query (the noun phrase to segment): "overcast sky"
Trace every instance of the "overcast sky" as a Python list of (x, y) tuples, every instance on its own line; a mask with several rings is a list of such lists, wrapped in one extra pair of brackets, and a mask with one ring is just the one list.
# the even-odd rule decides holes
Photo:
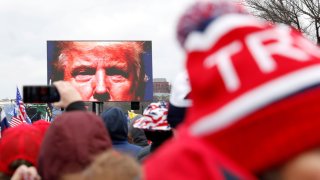
[(47, 40), (151, 40), (153, 44), (153, 76), (166, 78), (171, 83), (177, 73), (183, 69), (185, 57), (176, 40), (175, 32), (177, 21), (181, 14), (194, 0), (53, 0), (48, 1), (42, 0), (1, 0), (0, 3), (0, 49), (1, 69), (0, 74), (1, 80), (0, 99), (9, 98), (15, 98), (17, 85), (22, 93), (22, 85), (46, 85), (46, 79), (47, 70), (46, 43)]

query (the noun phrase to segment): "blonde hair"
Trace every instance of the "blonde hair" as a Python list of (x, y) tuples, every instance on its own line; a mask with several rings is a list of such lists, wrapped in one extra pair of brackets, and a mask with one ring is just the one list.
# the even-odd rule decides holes
[(78, 173), (65, 175), (62, 179), (65, 180), (92, 180), (90, 179), (99, 180), (137, 180), (142, 179), (142, 172), (140, 164), (132, 157), (128, 155), (122, 154), (114, 150), (108, 150), (103, 153), (97, 156), (90, 166), (83, 171)]

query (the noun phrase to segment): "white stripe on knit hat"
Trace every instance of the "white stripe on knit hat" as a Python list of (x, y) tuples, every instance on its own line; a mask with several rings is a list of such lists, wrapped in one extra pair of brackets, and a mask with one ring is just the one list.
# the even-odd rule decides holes
[(208, 50), (209, 46), (210, 47), (224, 35), (232, 30), (236, 28), (252, 26), (255, 27), (265, 27), (265, 24), (253, 17), (249, 15), (241, 14), (226, 14), (228, 15), (221, 16), (207, 27), (204, 32), (194, 31), (189, 34), (186, 40), (185, 45), (185, 49), (189, 52), (199, 50), (199, 51), (204, 50)]
[(262, 85), (244, 94), (212, 113), (203, 117), (197, 121), (190, 127), (190, 131), (192, 135), (197, 136), (201, 136), (216, 132), (236, 122), (240, 119), (278, 100), (279, 99), (314, 85), (320, 84), (320, 65), (313, 65), (293, 72), (285, 75), (265, 84)]

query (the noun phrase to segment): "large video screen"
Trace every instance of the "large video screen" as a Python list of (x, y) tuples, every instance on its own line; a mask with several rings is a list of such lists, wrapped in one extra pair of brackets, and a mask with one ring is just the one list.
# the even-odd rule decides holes
[(61, 80), (69, 81), (80, 93), (84, 101), (98, 102), (115, 101), (149, 101), (153, 99), (152, 64), (152, 41), (47, 41), (47, 68), (48, 84)]

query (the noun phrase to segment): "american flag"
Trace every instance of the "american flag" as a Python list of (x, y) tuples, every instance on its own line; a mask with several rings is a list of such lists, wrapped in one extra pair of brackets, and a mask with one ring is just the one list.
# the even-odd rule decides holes
[(26, 121), (22, 120), (19, 118), (15, 116), (13, 116), (10, 123), (10, 127), (15, 127), (21, 124), (26, 123)]
[(20, 112), (18, 116), (20, 120), (21, 118), (21, 120), (26, 122), (30, 124), (31, 124), (31, 121), (26, 112), (24, 104), (22, 100), (21, 95), (17, 86), (16, 99), (16, 103), (19, 108)]
[(14, 127), (24, 123), (28, 123), (23, 119), (23, 117), (20, 112), (19, 109), (19, 108), (16, 104), (13, 111), (13, 116), (11, 117), (11, 121), (9, 122), (10, 126), (10, 127)]

